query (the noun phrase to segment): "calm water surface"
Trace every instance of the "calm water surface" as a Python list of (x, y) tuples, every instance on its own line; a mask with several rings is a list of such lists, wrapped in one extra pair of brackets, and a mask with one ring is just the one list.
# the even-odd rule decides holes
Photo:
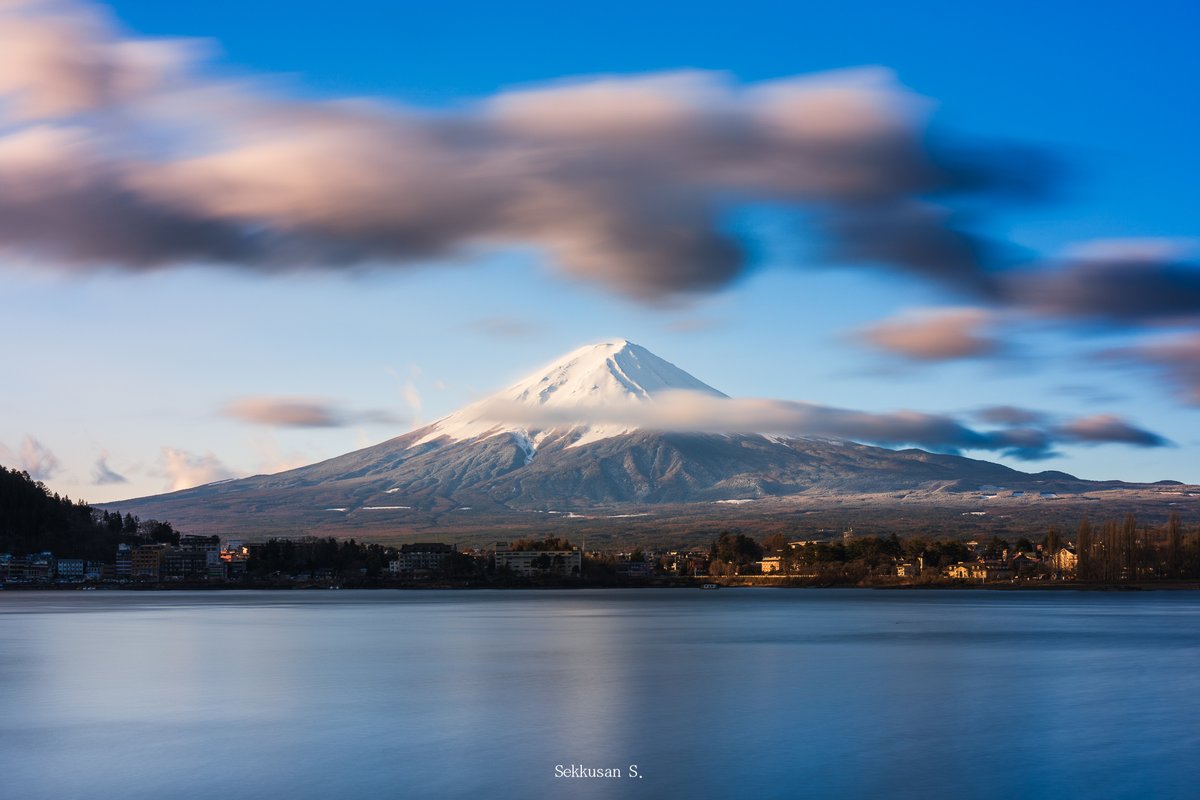
[[(497, 592), (0, 592), (0, 798), (417, 798), (460, 797), (803, 798), (1200, 798), (1200, 593), (952, 592), (728, 589), (716, 592), (690, 590)], [(555, 779), (558, 766), (637, 767), (642, 779)]]

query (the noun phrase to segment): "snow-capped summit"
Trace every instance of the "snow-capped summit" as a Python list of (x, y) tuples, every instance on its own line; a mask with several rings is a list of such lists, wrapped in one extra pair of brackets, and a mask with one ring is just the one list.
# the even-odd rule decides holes
[(613, 340), (585, 346), (571, 352), (503, 391), (498, 396), (524, 404), (543, 406), (572, 406), (646, 401), (659, 392), (684, 390), (702, 392), (721, 397), (725, 395), (642, 347), (626, 340)]
[[(563, 411), (575, 408), (613, 407), (653, 402), (656, 395), (664, 392), (689, 391), (720, 397), (725, 395), (641, 346), (623, 339), (617, 339), (584, 346), (563, 356), (502, 391), (462, 409), (432, 424), (413, 446), (445, 437), (456, 442), (508, 432), (527, 443), (530, 456), (539, 443), (554, 435), (572, 434), (572, 447), (631, 432), (630, 426), (599, 425), (573, 425), (565, 428), (552, 422), (537, 423), (537, 409), (547, 410), (547, 418), (560, 418)], [(498, 407), (520, 408), (534, 421), (524, 425), (497, 422), (495, 412)]]

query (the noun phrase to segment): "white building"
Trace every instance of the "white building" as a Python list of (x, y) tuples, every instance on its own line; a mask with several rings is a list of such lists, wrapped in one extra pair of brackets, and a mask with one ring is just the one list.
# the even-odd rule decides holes
[(545, 550), (510, 550), (507, 542), (496, 543), (495, 560), (497, 569), (507, 569), (518, 575), (527, 576), (550, 574), (555, 575), (576, 576), (580, 575), (582, 566), (581, 553), (579, 549), (549, 551)]
[(412, 574), (419, 571), (437, 571), (442, 569), (448, 559), (455, 549), (453, 545), (441, 543), (415, 543), (402, 545), (397, 559), (390, 562), (388, 568), (390, 574), (395, 575)]

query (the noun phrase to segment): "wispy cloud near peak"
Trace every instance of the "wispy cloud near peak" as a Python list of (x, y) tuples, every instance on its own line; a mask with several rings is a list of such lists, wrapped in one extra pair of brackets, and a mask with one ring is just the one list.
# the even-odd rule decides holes
[(1053, 456), (1053, 446), (1062, 443), (1087, 444), (1114, 443), (1146, 447), (1167, 446), (1167, 440), (1113, 416), (1097, 416), (1070, 421), (1061, 425), (1022, 425), (979, 431), (950, 416), (905, 410), (890, 412), (868, 412), (793, 401), (720, 397), (698, 392), (673, 391), (656, 394), (653, 402), (623, 405), (537, 407), (494, 399), (483, 408), (480, 415), (495, 422), (539, 429), (580, 425), (613, 426), (670, 432), (751, 433), (798, 437), (812, 436), (838, 438), (886, 446), (914, 446), (937, 451), (979, 450), (997, 452), (1026, 460)]

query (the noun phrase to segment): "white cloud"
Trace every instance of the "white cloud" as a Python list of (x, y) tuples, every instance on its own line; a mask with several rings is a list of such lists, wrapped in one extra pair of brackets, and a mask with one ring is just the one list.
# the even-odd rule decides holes
[(423, 402), (421, 394), (414, 381), (406, 381), (401, 391), (403, 397), (405, 401), (418, 417), (422, 410)]
[(268, 434), (251, 437), (251, 445), (259, 459), (258, 472), (265, 474), (273, 474), (293, 469), (310, 464), (315, 460), (297, 451), (283, 452), (275, 438)]
[(19, 449), (17, 457), (19, 466), (35, 480), (43, 481), (48, 480), (60, 471), (60, 462), (56, 455), (37, 438), (27, 435), (23, 440)]
[(164, 447), (160, 453), (167, 479), (166, 491), (177, 491), (239, 476), (223, 464), (211, 452), (199, 455), (180, 449)]

